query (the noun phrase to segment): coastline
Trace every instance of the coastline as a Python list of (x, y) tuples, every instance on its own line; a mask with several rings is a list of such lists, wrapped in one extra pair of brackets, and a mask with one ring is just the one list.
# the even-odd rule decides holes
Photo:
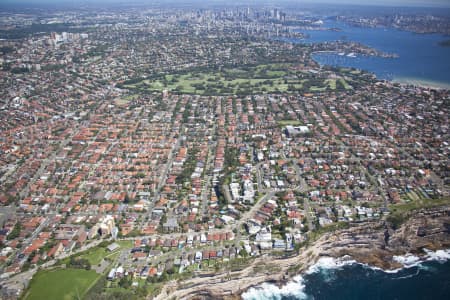
[[(388, 53), (374, 49), (374, 48), (369, 47), (359, 44), (356, 49), (346, 49), (324, 50), (316, 50), (312, 52), (311, 51), (311, 55), (318, 54), (330, 54), (339, 55), (339, 53), (347, 53), (343, 56), (349, 57), (349, 56), (347, 55), (351, 53), (355, 54), (355, 56), (350, 56), (350, 57), (355, 58), (357, 57), (356, 54), (360, 56), (367, 57), (376, 57), (388, 59), (394, 59), (399, 57), (398, 54), (394, 53)], [(315, 62), (319, 63), (318, 61)]]
[[(413, 86), (423, 88), (441, 90), (450, 90), (450, 83), (439, 81), (430, 80), (418, 78), (410, 77), (395, 76), (394, 78), (390, 79), (385, 79), (377, 77), (378, 80), (383, 80), (388, 81), (393, 83), (397, 83), (403, 86)], [(340, 51), (332, 50), (321, 50), (312, 52), (312, 54), (333, 54), (337, 55)], [(377, 76), (374, 72), (366, 69), (360, 68), (356, 68), (360, 70), (365, 70)], [(322, 64), (313, 58), (315, 62), (322, 66), (327, 64)], [(336, 66), (339, 67), (346, 67), (344, 66)], [(363, 56), (365, 54), (359, 54)], [(384, 56), (377, 56), (380, 57)]]
[(401, 84), (402, 85), (411, 85), (424, 88), (435, 89), (441, 89), (450, 90), (450, 83), (428, 80), (418, 78), (400, 77), (394, 77), (392, 81), (392, 82)]
[[(239, 271), (215, 273), (200, 277), (196, 277), (180, 282), (172, 281), (167, 283), (155, 299), (240, 299), (245, 292), (262, 284), (269, 283), (281, 287), (292, 282), (297, 275), (307, 272), (322, 259), (332, 259), (337, 261), (357, 263), (384, 270), (388, 272), (395, 272), (409, 264), (408, 256), (413, 255), (415, 264), (420, 260), (425, 260), (430, 251), (450, 249), (450, 233), (448, 228), (436, 232), (436, 228), (442, 228), (443, 224), (450, 224), (450, 206), (437, 208), (418, 211), (399, 228), (395, 230), (382, 221), (358, 224), (350, 228), (324, 234), (310, 245), (301, 249), (299, 254), (293, 257), (285, 258), (278, 258), (265, 255), (255, 258), (252, 263)], [(429, 234), (422, 236), (417, 235), (418, 230), (424, 223)], [(262, 267), (262, 271), (256, 271), (256, 267)]]
[[(347, 276), (350, 272), (358, 274), (359, 270), (363, 270), (365, 276), (361, 280), (366, 280), (366, 289), (371, 287), (378, 289), (368, 282), (368, 278), (381, 280), (390, 280), (383, 278), (393, 278), (391, 280), (405, 279), (417, 276), (423, 270), (428, 270), (434, 273), (437, 271), (429, 264), (449, 264), (450, 258), (450, 249), (443, 250), (431, 251), (424, 249), (426, 253), (424, 256), (418, 256), (408, 253), (402, 256), (394, 256), (394, 260), (402, 264), (402, 267), (392, 270), (386, 270), (353, 260), (351, 257), (331, 258), (333, 257), (322, 257), (306, 271), (293, 277), (287, 282), (282, 284), (264, 283), (250, 288), (241, 295), (241, 299), (246, 300), (279, 299), (314, 299), (315, 296), (321, 295), (322, 299), (346, 299), (336, 291), (338, 295), (329, 292), (325, 295), (320, 292), (316, 294), (311, 294), (312, 290), (317, 289), (317, 277), (324, 281), (322, 288), (327, 287), (334, 288), (342, 283), (335, 283), (331, 284), (331, 281), (336, 281), (335, 275), (341, 272), (346, 272)], [(355, 283), (355, 291), (350, 294), (361, 292), (360, 283)], [(344, 281), (349, 278), (341, 275)], [(409, 270), (411, 269), (415, 270), (413, 275)], [(426, 274), (425, 280), (431, 274)], [(357, 274), (355, 278), (359, 278)]]

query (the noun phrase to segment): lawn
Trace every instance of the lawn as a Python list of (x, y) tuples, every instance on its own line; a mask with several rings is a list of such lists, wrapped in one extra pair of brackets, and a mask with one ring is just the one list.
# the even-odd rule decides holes
[(310, 89), (311, 92), (322, 92), (326, 91), (326, 86), (324, 87), (311, 86)]
[(336, 88), (336, 79), (329, 79), (324, 81), (326, 82), (324, 83), (327, 83), (329, 87), (333, 90), (337, 89)]
[(60, 270), (44, 271), (40, 271), (33, 277), (28, 291), (24, 298), (26, 300), (40, 300), (44, 299), (49, 300), (63, 300), (82, 299), (83, 297), (89, 289), (101, 275), (92, 270), (88, 271), (80, 269), (58, 269)]
[(415, 201), (411, 201), (403, 203), (395, 204), (390, 205), (389, 207), (392, 213), (398, 213), (402, 214), (410, 211), (424, 208), (428, 208), (441, 206), (450, 204), (450, 197), (442, 197), (444, 198), (432, 199), (419, 199)]
[(346, 90), (350, 90), (354, 88), (349, 84), (348, 83), (345, 79), (341, 78), (338, 79), (338, 80), (344, 88)]
[(118, 241), (114, 242), (116, 243), (121, 247), (113, 252), (109, 252), (106, 248), (107, 247), (95, 247), (88, 250), (84, 252), (80, 255), (77, 257), (88, 259), (91, 264), (91, 265), (95, 265), (99, 264), (102, 260), (103, 258), (107, 257), (111, 259), (113, 259), (117, 257), (122, 249), (131, 248), (132, 246), (132, 241)]
[[(74, 255), (75, 258), (83, 258), (89, 260), (90, 264), (94, 266), (99, 264), (103, 258), (107, 257), (113, 260), (118, 256), (121, 250), (129, 248), (132, 248), (134, 242), (130, 241), (115, 241), (121, 247), (113, 252), (109, 252), (105, 247), (100, 247), (98, 246)], [(69, 264), (70, 258), (68, 257), (60, 261), (63, 264)]]
[[(234, 68), (208, 71), (206, 70), (194, 70), (184, 73), (158, 75), (142, 80), (133, 79), (124, 83), (123, 87), (136, 91), (159, 92), (166, 90), (182, 94), (215, 95), (231, 95), (233, 94), (242, 95), (268, 93), (289, 92), (322, 92), (328, 89), (336, 90), (337, 79), (313, 78), (311, 74), (297, 71), (294, 64), (265, 64), (267, 65), (249, 66), (238, 68)], [(343, 79), (339, 79), (340, 85), (346, 89), (353, 88)], [(311, 80), (314, 80), (314, 84), (307, 88), (305, 84)]]
[(100, 263), (104, 257), (112, 253), (108, 251), (107, 252), (106, 248), (98, 247), (96, 247), (89, 250), (84, 254), (80, 256), (80, 258), (84, 258), (88, 260), (91, 264), (92, 265), (96, 265)]
[(117, 243), (122, 249), (131, 248), (133, 247), (133, 241), (129, 240), (123, 240), (121, 241), (115, 241), (115, 243)]
[(425, 208), (429, 208), (441, 206), (448, 205), (450, 204), (450, 197), (443, 197), (445, 198), (433, 199), (420, 199), (416, 201), (411, 201), (403, 203), (395, 204), (389, 206), (390, 213), (387, 218), (387, 221), (392, 224), (393, 228), (399, 228), (401, 224), (403, 224), (411, 215), (412, 211), (421, 209)]

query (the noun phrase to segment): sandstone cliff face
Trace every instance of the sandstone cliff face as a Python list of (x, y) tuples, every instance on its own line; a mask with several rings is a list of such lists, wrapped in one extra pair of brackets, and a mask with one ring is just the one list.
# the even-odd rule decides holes
[(336, 257), (347, 255), (352, 256), (355, 260), (385, 269), (393, 269), (401, 267), (398, 263), (392, 260), (393, 256), (407, 253), (411, 253), (419, 255), (424, 254), (423, 249), (435, 250), (446, 248), (450, 248), (450, 208), (437, 208), (439, 209), (425, 210), (421, 211), (412, 216), (399, 228), (394, 230), (388, 222), (381, 221), (377, 222), (363, 224), (322, 237), (320, 240), (327, 240), (328, 238), (329, 243), (324, 243), (321, 255)]
[[(296, 274), (289, 271), (294, 266), (301, 266), (295, 269), (299, 272), (306, 270), (322, 256), (326, 256), (338, 258), (346, 255), (359, 262), (386, 269), (396, 269), (403, 266), (392, 258), (396, 255), (402, 255), (408, 253), (412, 253), (419, 256), (425, 254), (423, 249), (433, 250), (450, 248), (450, 207), (434, 208), (413, 213), (407, 221), (398, 228), (385, 221), (377, 221), (354, 224), (348, 229), (325, 234), (312, 244), (306, 248), (301, 249), (299, 255), (290, 258), (278, 259), (270, 257), (259, 257), (248, 267), (238, 272), (212, 274), (209, 278), (194, 278), (181, 282), (173, 282), (166, 285), (157, 299), (240, 299), (241, 293), (252, 286), (269, 281), (281, 284)], [(269, 272), (255, 272), (255, 266), (263, 266), (269, 262), (276, 265), (279, 271), (273, 274)]]

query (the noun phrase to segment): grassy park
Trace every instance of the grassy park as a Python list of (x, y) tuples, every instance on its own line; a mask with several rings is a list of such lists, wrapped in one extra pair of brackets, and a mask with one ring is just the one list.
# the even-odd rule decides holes
[(224, 68), (218, 71), (198, 70), (192, 70), (188, 72), (158, 75), (147, 78), (132, 79), (124, 82), (120, 87), (142, 92), (160, 92), (167, 90), (175, 93), (184, 94), (213, 95), (242, 95), (267, 93), (314, 92), (323, 92), (327, 90), (347, 90), (353, 88), (347, 81), (342, 78), (332, 79), (316, 77), (317, 75), (306, 70), (300, 69), (296, 66), (292, 64), (264, 64), (266, 65), (246, 66), (239, 68)]
[(40, 300), (44, 299), (49, 300), (63, 300), (82, 299), (85, 294), (101, 275), (92, 270), (89, 271), (81, 269), (57, 269), (55, 270), (38, 272), (33, 278), (31, 282), (30, 287), (24, 298), (26, 300)]
[[(132, 241), (115, 241), (120, 246), (116, 251), (111, 252), (106, 249), (107, 244), (101, 246), (95, 247), (75, 255), (76, 259), (77, 258), (87, 259), (91, 265), (96, 265), (100, 263), (104, 258), (108, 258), (112, 260), (117, 257), (121, 250), (132, 247)], [(69, 258), (66, 259), (61, 262), (68, 264)]]
[(106, 250), (106, 248), (101, 247), (97, 247), (89, 250), (84, 254), (79, 256), (80, 258), (84, 258), (88, 260), (91, 265), (95, 265), (99, 264), (102, 260), (104, 258), (111, 253)]
[[(26, 300), (35, 300), (46, 299), (50, 300), (83, 299), (84, 296), (100, 277), (105, 276), (105, 274), (99, 274), (95, 271), (68, 267), (67, 268), (61, 267), (64, 265), (68, 266), (71, 258), (66, 258), (61, 261), (60, 267), (51, 270), (42, 270), (36, 273), (32, 280), (28, 289), (23, 298)], [(113, 260), (120, 254), (121, 250), (131, 248), (132, 246), (132, 241), (117, 241), (116, 243), (121, 247), (111, 253), (106, 249), (107, 243), (90, 249), (73, 256), (76, 259), (86, 259), (92, 266), (97, 265), (105, 258)]]

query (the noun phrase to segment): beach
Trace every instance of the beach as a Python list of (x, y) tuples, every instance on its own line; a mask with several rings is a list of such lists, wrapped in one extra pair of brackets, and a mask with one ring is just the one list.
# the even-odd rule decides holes
[(412, 85), (426, 88), (435, 89), (450, 89), (450, 85), (449, 83), (436, 81), (429, 80), (417, 78), (399, 77), (394, 77), (392, 81), (395, 82), (402, 84), (408, 85)]

